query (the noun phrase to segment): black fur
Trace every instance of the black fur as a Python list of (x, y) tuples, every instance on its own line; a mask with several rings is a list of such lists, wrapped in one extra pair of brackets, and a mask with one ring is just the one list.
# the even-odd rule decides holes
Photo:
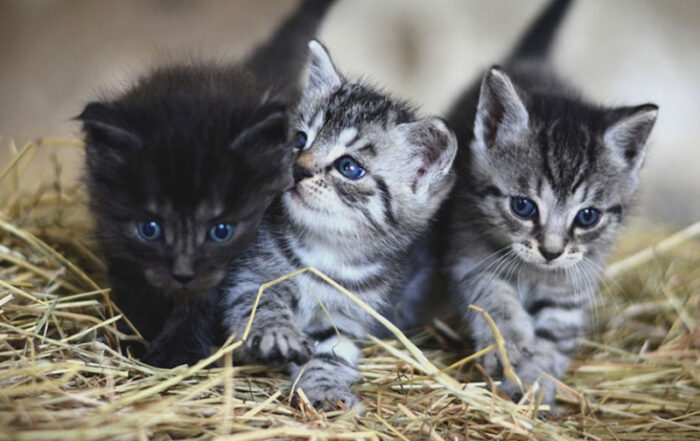
[(556, 34), (573, 0), (558, 0), (550, 2), (548, 6), (542, 11), (521, 37), (508, 59), (542, 59), (547, 57), (554, 42)]
[[(332, 1), (306, 0), (273, 37), (244, 64), (191, 63), (162, 67), (143, 77), (129, 90), (115, 99), (90, 103), (77, 118), (82, 122), (87, 144), (86, 177), (98, 242), (106, 259), (114, 297), (118, 305), (150, 344), (143, 360), (155, 365), (169, 367), (184, 363), (192, 364), (207, 356), (217, 340), (216, 288), (227, 273), (230, 263), (254, 238), (260, 218), (273, 199), (292, 184), (289, 112), (293, 110), (309, 36), (315, 33), (321, 18)], [(158, 221), (163, 227), (163, 237), (151, 242), (142, 240), (136, 232), (136, 222)], [(236, 225), (235, 235), (228, 243), (220, 244), (207, 239), (209, 228), (220, 223)], [(277, 64), (282, 67), (273, 75), (271, 68)]]
[(302, 0), (299, 10), (304, 12), (292, 15), (287, 21), (278, 28), (272, 38), (252, 54), (245, 63), (246, 67), (257, 73), (258, 77), (275, 84), (279, 87), (294, 94), (298, 93), (298, 87), (290, 87), (288, 79), (284, 76), (280, 78), (280, 73), (287, 72), (300, 72), (304, 66), (307, 54), (307, 43), (316, 36), (322, 18), (336, 0)]

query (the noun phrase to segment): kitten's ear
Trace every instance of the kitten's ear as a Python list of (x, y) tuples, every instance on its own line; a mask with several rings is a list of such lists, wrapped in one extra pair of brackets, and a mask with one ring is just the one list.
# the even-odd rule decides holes
[[(247, 146), (261, 146), (265, 147), (272, 146), (280, 146), (287, 147), (289, 120), (287, 109), (284, 104), (272, 102), (265, 105), (254, 110), (252, 114), (247, 118), (245, 127), (239, 133), (235, 134), (235, 139), (231, 142), (230, 149), (235, 150)], [(238, 118), (240, 115), (234, 115), (233, 118)]]
[(83, 122), (83, 131), (87, 134), (89, 139), (103, 145), (118, 147), (130, 146), (139, 148), (142, 144), (140, 137), (129, 129), (117, 104), (110, 102), (91, 102), (85, 108), (75, 119)]
[(515, 140), (522, 132), (528, 128), (529, 120), (528, 112), (509, 77), (500, 67), (494, 66), (485, 74), (481, 84), (480, 94), (474, 126), (475, 139), (479, 142), (475, 144), (482, 148), (487, 148), (497, 141), (504, 141)]
[(658, 112), (658, 106), (651, 104), (645, 104), (640, 106), (620, 108), (615, 111), (616, 116), (614, 122), (605, 132), (603, 140), (605, 145), (611, 152), (613, 160), (622, 168), (637, 171), (641, 166), (646, 154), (646, 142), (655, 123)]
[(309, 75), (308, 82), (304, 90), (304, 94), (325, 92), (339, 87), (342, 83), (342, 77), (337, 71), (327, 50), (321, 43), (316, 40), (311, 40), (308, 45), (310, 52), (310, 58), (308, 64), (308, 69)]
[(414, 177), (412, 187), (413, 193), (422, 193), (433, 194), (447, 185), (451, 185), (452, 177), (452, 166), (457, 150), (457, 141), (453, 132), (441, 118), (432, 118), (411, 123), (399, 124), (396, 129), (403, 137), (404, 141), (412, 146), (414, 155), (418, 160), (412, 161)]

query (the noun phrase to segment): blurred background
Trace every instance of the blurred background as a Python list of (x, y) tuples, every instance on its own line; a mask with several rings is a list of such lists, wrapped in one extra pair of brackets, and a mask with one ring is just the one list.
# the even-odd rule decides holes
[[(121, 91), (149, 68), (168, 61), (196, 57), (224, 59), (240, 57), (265, 38), (274, 26), (298, 4), (296, 0), (132, 0), (110, 1), (76, 0), (0, 0), (0, 170), (8, 160), (10, 139), (20, 146), (31, 139), (47, 135), (79, 136), (78, 125), (71, 120), (89, 100)], [(591, 99), (609, 105), (656, 103), (662, 109), (651, 138), (650, 151), (642, 178), (641, 204), (633, 224), (682, 226), (700, 218), (700, 150), (696, 131), (700, 109), (700, 48), (700, 1), (694, 0), (582, 0), (575, 3), (560, 34), (553, 59), (560, 72)], [(320, 38), (328, 46), (340, 69), (350, 75), (361, 75), (422, 106), (425, 112), (442, 114), (462, 88), (503, 56), (546, 0), (382, 0), (339, 0), (322, 28)], [(82, 153), (77, 149), (62, 149), (57, 152), (66, 167), (63, 173), (73, 179), (81, 173)], [(30, 175), (34, 180), (47, 174), (42, 168), (53, 168), (47, 152), (40, 152)]]

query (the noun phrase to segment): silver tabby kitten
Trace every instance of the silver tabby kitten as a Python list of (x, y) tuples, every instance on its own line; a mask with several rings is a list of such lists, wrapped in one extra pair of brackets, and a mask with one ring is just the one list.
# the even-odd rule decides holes
[[(360, 83), (347, 81), (338, 73), (326, 51), (320, 43), (311, 41), (310, 79), (300, 101), (296, 147), (300, 152), (294, 168), (295, 186), (283, 194), (278, 209), (270, 212), (261, 225), (257, 242), (231, 272), (225, 298), (226, 324), (231, 332), (243, 335), (259, 285), (297, 269), (314, 266), (353, 292), (375, 309), (384, 309), (404, 277), (408, 249), (418, 235), (426, 229), (431, 218), (452, 187), (454, 178), (451, 166), (456, 153), (456, 139), (444, 122), (437, 118), (419, 119), (408, 105)], [(292, 376), (315, 406), (334, 406), (340, 401), (352, 407), (358, 400), (350, 387), (358, 378), (357, 366), (359, 351), (356, 341), (365, 337), (375, 324), (371, 318), (343, 295), (309, 272), (267, 289), (261, 298), (249, 336), (240, 355), (248, 362), (291, 363)]]
[[(656, 119), (658, 107), (651, 104), (634, 107), (607, 108), (587, 102), (552, 73), (544, 61), (549, 43), (538, 40), (545, 36), (550, 39), (567, 3), (555, 0), (503, 68), (495, 67), (487, 72), (478, 91), (478, 104), (465, 98), (455, 107), (449, 120), (455, 129), (461, 146), (456, 165), (459, 177), (449, 207), (446, 266), (452, 291), (459, 297), (477, 351), (494, 343), (491, 331), (482, 315), (466, 306), (472, 304), (488, 310), (505, 338), (508, 356), (521, 380), (528, 385), (538, 381), (546, 388), (545, 402), (553, 403), (555, 387), (542, 372), (561, 378), (584, 325), (586, 304), (596, 293), (596, 286), (617, 231), (628, 209), (638, 184), (638, 175), (646, 154), (645, 144)], [(501, 364), (495, 350), (482, 358), (482, 363), (491, 375), (501, 374)], [(522, 392), (512, 381), (504, 381), (501, 388), (516, 399)]]

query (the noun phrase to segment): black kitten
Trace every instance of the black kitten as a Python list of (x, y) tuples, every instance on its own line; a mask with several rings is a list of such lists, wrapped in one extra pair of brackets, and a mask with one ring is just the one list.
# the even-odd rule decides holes
[(143, 361), (166, 367), (195, 362), (207, 356), (216, 340), (215, 291), (227, 272), (229, 264), (255, 236), (258, 222), (271, 201), (291, 184), (292, 147), (289, 141), (288, 114), (293, 108), (309, 40), (314, 35), (332, 0), (307, 0), (247, 62), (238, 64), (181, 64), (161, 68), (140, 79), (136, 85), (115, 100), (90, 103), (78, 118), (82, 121), (87, 143), (87, 180), (91, 208), (96, 220), (97, 238), (108, 265), (113, 294), (118, 305), (150, 344)]

